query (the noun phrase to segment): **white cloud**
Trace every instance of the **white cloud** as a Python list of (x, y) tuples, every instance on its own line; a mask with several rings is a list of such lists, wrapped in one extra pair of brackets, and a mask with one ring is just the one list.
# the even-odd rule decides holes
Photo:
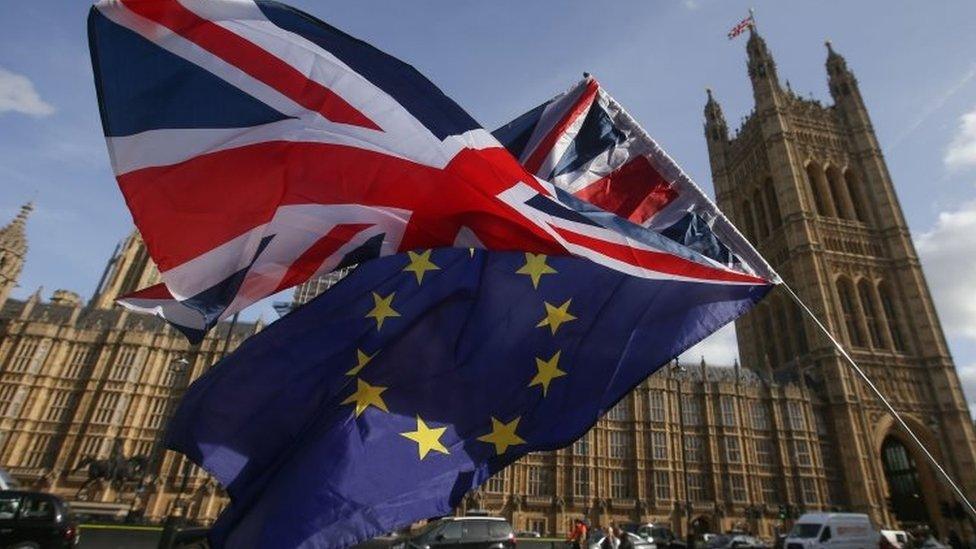
[(968, 167), (976, 167), (976, 107), (972, 110), (962, 115), (960, 119), (960, 123), (958, 131), (947, 149), (944, 159), (946, 166), (951, 169), (956, 169)]
[(917, 248), (945, 330), (950, 335), (976, 340), (976, 201), (963, 204), (958, 210), (940, 213), (936, 226), (917, 239)]
[(47, 116), (54, 112), (55, 108), (41, 98), (30, 79), (22, 75), (17, 74), (0, 67), (0, 114), (7, 112), (17, 112), (34, 116)]
[(734, 323), (730, 323), (686, 351), (678, 359), (683, 363), (698, 363), (703, 356), (708, 364), (719, 366), (731, 366), (738, 357), (738, 351)]

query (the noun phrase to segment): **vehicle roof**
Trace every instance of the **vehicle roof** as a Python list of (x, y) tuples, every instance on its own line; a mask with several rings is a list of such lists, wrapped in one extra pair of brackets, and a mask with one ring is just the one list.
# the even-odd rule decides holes
[(862, 513), (806, 513), (798, 519), (798, 522), (802, 523), (810, 521), (824, 521), (834, 519), (854, 519), (866, 521), (870, 521), (867, 515)]
[(445, 517), (441, 520), (459, 521), (466, 520), (479, 520), (502, 521), (507, 521), (504, 517), (478, 516), (463, 516), (459, 517)]

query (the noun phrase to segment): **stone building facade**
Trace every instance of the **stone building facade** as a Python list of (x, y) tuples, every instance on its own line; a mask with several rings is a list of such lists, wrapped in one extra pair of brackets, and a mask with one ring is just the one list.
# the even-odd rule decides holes
[[(705, 111), (705, 131), (718, 203), (816, 315), (844, 342), (856, 360), (904, 418), (926, 447), (970, 495), (976, 494), (976, 437), (967, 404), (889, 173), (855, 75), (828, 41), (826, 67), (832, 106), (802, 98), (780, 85), (775, 61), (763, 38), (753, 30), (747, 44), (748, 68), (756, 107), (732, 137), (721, 109), (709, 91)], [(834, 442), (822, 456), (829, 503), (870, 514), (878, 524), (931, 523), (945, 536), (949, 528), (971, 530), (969, 522), (947, 517), (943, 507), (954, 508), (954, 497), (924, 457), (826, 337), (821, 336), (781, 288), (736, 323), (740, 358), (775, 379), (800, 373), (810, 392), (827, 439)]]
[[(222, 324), (198, 346), (189, 346), (183, 336), (154, 316), (132, 313), (112, 305), (114, 298), (158, 277), (138, 234), (134, 233), (117, 248), (91, 301), (83, 304), (75, 292), (56, 290), (49, 301), (43, 301), (39, 290), (24, 301), (9, 299), (0, 300), (0, 465), (29, 487), (55, 492), (69, 500), (87, 500), (86, 507), (102, 504), (123, 504), (152, 519), (160, 519), (173, 512), (176, 504), (190, 516), (206, 522), (215, 518), (226, 502), (219, 485), (177, 454), (162, 449), (159, 440), (161, 429), (187, 384), (227, 352), (261, 328), (260, 323)], [(106, 459), (116, 450), (125, 458), (143, 457), (147, 470), (143, 482), (125, 483), (118, 492), (106, 482), (93, 483), (79, 493), (87, 477), (87, 467), (78, 468), (87, 458)], [(21, 262), (27, 246), (22, 229), (28, 208), (10, 225), (20, 232), (16, 240), (0, 234), (4, 254)]]
[[(743, 368), (685, 365), (683, 371), (667, 365), (623, 400), (584, 437), (566, 449), (526, 456), (465, 498), (458, 512), (479, 508), (506, 515), (517, 528), (561, 535), (572, 518), (585, 515), (593, 522), (664, 522), (680, 533), (744, 529), (768, 537), (790, 525), (780, 517), (781, 506), (799, 510), (845, 509), (869, 512), (880, 525), (930, 521), (943, 531), (967, 526), (941, 516), (939, 505), (952, 499), (829, 344), (785, 297), (776, 292), (736, 325)], [(839, 334), (928, 445), (971, 494), (976, 492), (976, 444), (960, 386), (857, 84), (841, 57), (830, 51), (827, 70), (836, 105), (825, 107), (780, 88), (773, 59), (761, 38), (753, 32), (747, 50), (757, 109), (732, 138), (717, 102), (709, 95), (704, 124), (719, 203), (801, 296)], [(222, 324), (195, 347), (154, 317), (126, 312), (112, 305), (115, 296), (155, 282), (158, 276), (137, 233), (124, 240), (112, 257), (92, 299), (84, 304), (75, 293), (59, 289), (45, 302), (39, 291), (24, 301), (7, 299), (23, 265), (27, 244), (23, 231), (30, 207), (0, 231), (0, 464), (29, 486), (50, 490), (72, 499), (124, 503), (156, 520), (178, 509), (206, 524), (227, 504), (220, 486), (176, 455), (159, 449), (160, 430), (188, 383), (261, 327), (260, 323)], [(118, 492), (103, 482), (78, 493), (86, 476), (76, 468), (87, 457), (106, 458), (114, 452), (147, 458), (145, 482), (125, 485)], [(298, 288), (294, 303), (306, 302), (338, 279), (334, 274)]]

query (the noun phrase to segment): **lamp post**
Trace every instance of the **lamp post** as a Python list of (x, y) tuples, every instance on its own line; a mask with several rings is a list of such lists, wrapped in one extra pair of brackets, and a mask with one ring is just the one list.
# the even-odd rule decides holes
[[(182, 521), (182, 514), (175, 513), (178, 509), (182, 511), (181, 492), (177, 498), (164, 521), (164, 528), (159, 542), (158, 547), (168, 549), (173, 545), (179, 525)], [(190, 363), (184, 356), (172, 361), (169, 366), (170, 373), (174, 373), (170, 388), (175, 389), (179, 380), (190, 370)], [(157, 437), (156, 452), (159, 456), (162, 452), (161, 443), (163, 434), (174, 412), (174, 398), (170, 398), (170, 402), (167, 405), (167, 413), (164, 421), (159, 430)]]
[(681, 379), (680, 373), (685, 372), (685, 368), (681, 366), (679, 360), (675, 359), (671, 367), (671, 371), (675, 376), (677, 383), (677, 395), (679, 427), (679, 435), (681, 451), (683, 488), (685, 497), (684, 511), (685, 517), (685, 536), (688, 549), (693, 548), (693, 536), (691, 530), (691, 525), (692, 503), (689, 491), (688, 476), (688, 468), (685, 443), (685, 431), (683, 411), (683, 397)]

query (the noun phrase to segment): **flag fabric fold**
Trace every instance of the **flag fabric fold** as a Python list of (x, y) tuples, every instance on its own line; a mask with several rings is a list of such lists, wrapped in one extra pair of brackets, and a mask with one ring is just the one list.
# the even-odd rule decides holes
[(502, 468), (530, 451), (559, 449), (584, 434), (601, 415), (661, 365), (752, 306), (772, 285), (638, 278), (583, 259), (520, 253), (441, 249), (372, 260), (308, 304), (270, 325), (190, 386), (171, 422), (166, 444), (198, 462), (224, 485), (233, 500), (213, 528), (213, 541), (220, 547), (344, 547), (427, 517), (446, 515), (470, 492)]

